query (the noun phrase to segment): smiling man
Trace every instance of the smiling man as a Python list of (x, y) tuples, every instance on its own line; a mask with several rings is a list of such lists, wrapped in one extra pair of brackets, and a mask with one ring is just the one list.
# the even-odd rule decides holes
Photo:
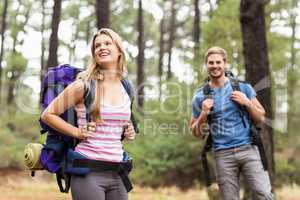
[[(221, 194), (223, 200), (239, 200), (239, 177), (242, 173), (257, 200), (269, 200), (273, 199), (268, 173), (264, 171), (259, 153), (256, 146), (252, 145), (251, 130), (250, 132), (251, 123), (256, 123), (264, 121), (265, 110), (256, 98), (256, 94), (253, 88), (248, 83), (239, 82), (238, 84), (241, 91), (233, 90), (230, 79), (225, 76), (225, 67), (227, 64), (227, 54), (225, 50), (219, 47), (212, 47), (205, 53), (205, 59), (209, 80), (205, 85), (197, 90), (192, 101), (192, 112), (191, 129), (195, 137), (202, 137), (205, 133), (201, 127), (208, 127), (204, 125), (209, 125), (209, 130), (212, 136), (212, 145), (216, 167), (217, 179)], [(246, 108), (241, 111), (241, 107)]]

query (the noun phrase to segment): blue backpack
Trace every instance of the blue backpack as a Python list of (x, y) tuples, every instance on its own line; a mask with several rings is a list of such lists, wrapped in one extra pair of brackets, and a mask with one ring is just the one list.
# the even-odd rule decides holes
[[(57, 182), (61, 192), (68, 192), (70, 185), (70, 174), (80, 174), (82, 175), (87, 173), (91, 170), (87, 167), (73, 167), (73, 161), (77, 159), (86, 159), (86, 158), (77, 154), (73, 151), (78, 142), (78, 140), (72, 137), (67, 136), (51, 128), (40, 119), (39, 119), (41, 130), (41, 134), (47, 133), (46, 142), (42, 149), (40, 157), (40, 162), (45, 169), (51, 173), (56, 173)], [(63, 64), (55, 67), (49, 68), (43, 79), (41, 93), (41, 99), (40, 103), (43, 111), (52, 101), (57, 96), (71, 83), (75, 80), (78, 73), (82, 71), (82, 70), (67, 64)], [(91, 80), (90, 89), (85, 88), (84, 97), (84, 103), (87, 109), (87, 117), (89, 116), (88, 109), (92, 103), (95, 95), (95, 82)], [(77, 126), (77, 116), (74, 107), (71, 107), (63, 113), (60, 117), (72, 125)], [(129, 96), (131, 101), (131, 110), (133, 104), (134, 94), (132, 86), (128, 79), (122, 79), (121, 82)], [(139, 132), (134, 116), (131, 113), (131, 121), (133, 124), (134, 128), (137, 133)], [(129, 158), (128, 154), (124, 151), (123, 162), (128, 164)], [(129, 184), (126, 187), (129, 191), (133, 188), (127, 176)], [(127, 175), (131, 170), (132, 166), (128, 166)], [(63, 179), (65, 183), (63, 187)]]

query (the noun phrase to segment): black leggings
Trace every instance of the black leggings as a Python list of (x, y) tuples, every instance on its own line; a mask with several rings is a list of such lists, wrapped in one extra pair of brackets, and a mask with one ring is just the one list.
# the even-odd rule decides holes
[(113, 171), (105, 171), (103, 172), (92, 172), (84, 176), (80, 176), (72, 175), (71, 180), (71, 191), (73, 200), (128, 200), (128, 197), (126, 189), (118, 173)]

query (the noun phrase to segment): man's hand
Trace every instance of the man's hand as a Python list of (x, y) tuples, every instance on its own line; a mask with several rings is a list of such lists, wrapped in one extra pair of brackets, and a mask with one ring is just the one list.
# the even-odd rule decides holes
[(243, 93), (239, 91), (233, 91), (231, 97), (232, 100), (243, 106), (246, 106), (248, 113), (249, 111), (250, 117), (255, 123), (257, 123), (264, 122), (265, 118), (265, 111), (263, 107), (260, 103), (256, 98), (251, 99), (251, 100), (247, 98), (247, 96)]
[(203, 112), (208, 115), (210, 112), (212, 108), (214, 103), (213, 99), (209, 98), (205, 99), (202, 103), (202, 112)]
[(251, 102), (243, 92), (239, 91), (233, 91), (231, 95), (231, 99), (239, 104), (243, 106), (249, 107), (251, 106)]

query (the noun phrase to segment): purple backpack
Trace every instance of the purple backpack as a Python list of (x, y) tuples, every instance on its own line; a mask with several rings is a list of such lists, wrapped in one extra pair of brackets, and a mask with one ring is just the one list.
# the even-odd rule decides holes
[[(43, 79), (41, 93), (41, 99), (40, 103), (43, 111), (49, 104), (50, 104), (55, 97), (59, 94), (71, 83), (76, 79), (76, 75), (80, 72), (83, 71), (79, 69), (69, 65), (70, 64), (64, 64), (58, 66), (49, 68)], [(74, 113), (72, 109), (70, 109), (63, 113), (61, 117), (65, 120), (73, 124), (75, 123)], [(42, 134), (49, 131), (53, 132), (54, 130), (42, 121), (40, 119), (41, 132)]]
[[(41, 163), (46, 170), (52, 173), (56, 173), (57, 179), (62, 177), (64, 174), (62, 170), (64, 163), (66, 155), (67, 150), (75, 147), (76, 143), (76, 139), (64, 135), (51, 128), (40, 119), (39, 119), (41, 130), (41, 134), (47, 133), (47, 137), (46, 142), (42, 150), (40, 158)], [(49, 68), (43, 79), (41, 93), (41, 102), (42, 111), (51, 103), (53, 99), (57, 96), (71, 83), (76, 79), (76, 75), (82, 70), (67, 64), (63, 64), (58, 66)], [(74, 107), (71, 107), (60, 116), (67, 122), (77, 126), (77, 117), (75, 112)], [(61, 190), (63, 190), (63, 188), (60, 181), (59, 185)]]
[[(78, 142), (75, 138), (67, 136), (51, 128), (40, 119), (41, 134), (47, 133), (46, 142), (41, 151), (40, 161), (44, 168), (51, 173), (56, 173), (57, 182), (61, 192), (68, 192), (70, 185), (70, 173), (80, 174), (82, 175), (88, 173), (90, 169), (84, 168), (72, 168), (72, 163), (68, 163), (75, 159), (80, 159), (76, 153), (76, 157), (73, 150)], [(41, 102), (42, 112), (51, 102), (57, 96), (71, 83), (76, 79), (76, 75), (82, 70), (67, 64), (49, 68), (43, 79), (41, 93)], [(89, 90), (86, 89), (84, 93), (84, 103), (89, 114), (91, 105), (95, 95), (95, 82), (91, 81)], [(70, 124), (77, 126), (77, 116), (74, 107), (71, 107), (62, 114), (61, 117)], [(131, 99), (131, 108), (134, 96), (133, 89), (129, 80), (125, 78), (120, 81)], [(139, 132), (137, 124), (132, 113), (131, 115), (131, 120), (137, 133)], [(124, 160), (128, 159), (127, 153), (124, 153)], [(64, 181), (65, 188), (63, 185), (63, 179)]]

